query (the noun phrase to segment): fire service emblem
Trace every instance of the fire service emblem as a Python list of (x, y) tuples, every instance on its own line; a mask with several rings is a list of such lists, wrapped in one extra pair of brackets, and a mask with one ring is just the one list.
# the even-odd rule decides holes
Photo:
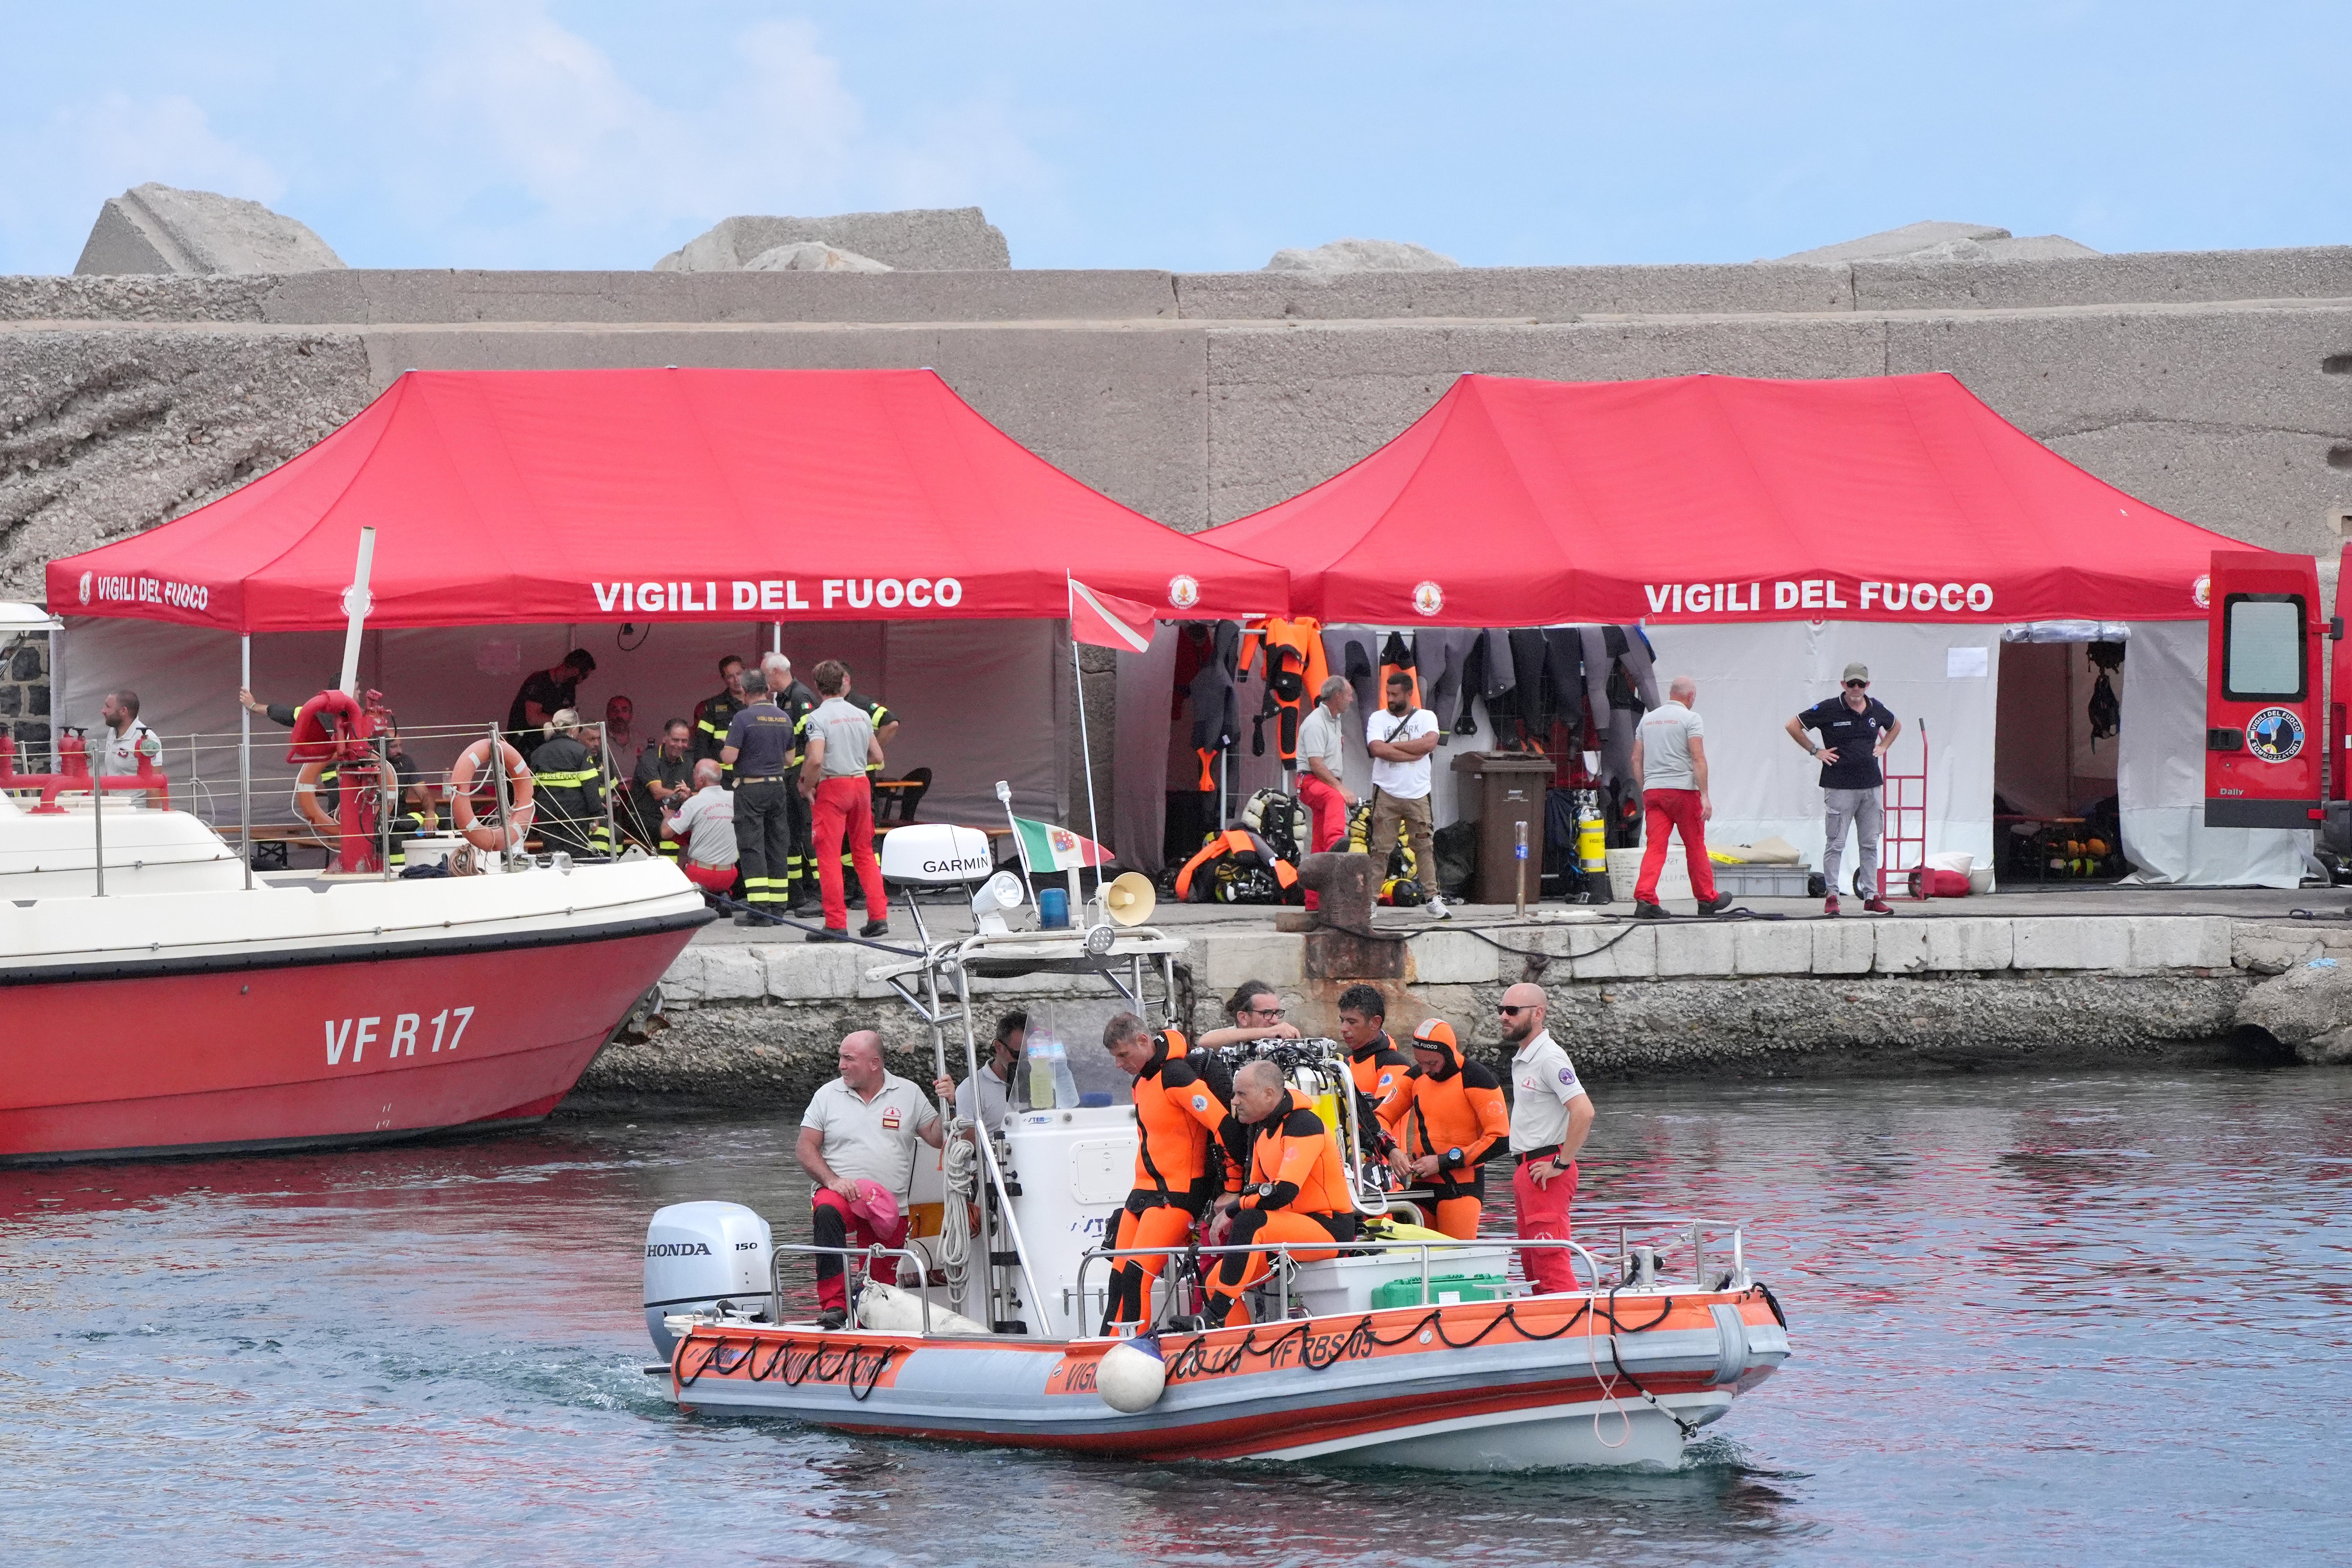
[(1168, 601), (1174, 608), (1190, 609), (1200, 600), (1200, 585), (1193, 576), (1180, 574), (1171, 579), (1168, 590)]
[(1415, 586), (1412, 595), (1412, 605), (1416, 612), (1424, 616), (1434, 616), (1442, 611), (1444, 605), (1444, 594), (1439, 584), (1433, 581), (1423, 581)]
[(2297, 755), (2305, 743), (2305, 726), (2299, 716), (2289, 708), (2271, 707), (2259, 710), (2246, 722), (2244, 732), (2247, 752), (2267, 763), (2284, 763)]

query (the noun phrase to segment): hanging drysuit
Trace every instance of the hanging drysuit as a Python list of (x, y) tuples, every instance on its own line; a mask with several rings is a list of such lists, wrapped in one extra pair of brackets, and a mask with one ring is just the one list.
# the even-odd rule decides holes
[(1215, 761), (1238, 737), (1238, 701), (1234, 687), (1242, 635), (1237, 621), (1218, 621), (1208, 634), (1210, 646), (1190, 685), (1194, 716), (1192, 744), (1202, 765), (1197, 788), (1204, 793), (1216, 791)]
[(1369, 627), (1349, 626), (1326, 627), (1322, 638), (1329, 671), (1349, 680), (1356, 697), (1356, 711), (1366, 714), (1381, 706), (1376, 634)]
[(1253, 724), (1252, 755), (1263, 756), (1265, 750), (1265, 726), (1269, 718), (1277, 721), (1277, 753), (1286, 769), (1296, 765), (1298, 727), (1307, 706), (1317, 700), (1318, 689), (1329, 672), (1318, 622), (1311, 618), (1269, 617), (1244, 639), (1239, 668), (1244, 676), (1262, 664), (1267, 693)]

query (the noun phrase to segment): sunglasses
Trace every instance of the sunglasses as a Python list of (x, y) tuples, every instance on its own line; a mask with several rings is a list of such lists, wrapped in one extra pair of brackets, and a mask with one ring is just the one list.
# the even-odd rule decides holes
[(1850, 680), (1843, 683), (1846, 689), (1865, 689), (1869, 683), (1862, 680)]
[(1498, 1005), (1497, 1010), (1498, 1014), (1506, 1016), (1514, 1016), (1533, 1010), (1532, 1005)]

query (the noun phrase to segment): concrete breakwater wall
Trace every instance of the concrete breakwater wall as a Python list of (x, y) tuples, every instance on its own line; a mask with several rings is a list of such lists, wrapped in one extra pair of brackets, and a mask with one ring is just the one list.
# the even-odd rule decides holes
[[(1601, 921), (1423, 929), (1410, 935), (1406, 979), (1382, 984), (1396, 1032), (1432, 1014), (1454, 1023), (1478, 1051), (1497, 1049), (1494, 1006), (1504, 985), (1529, 978), (1550, 990), (1554, 1029), (1597, 1081), (1706, 1071), (1751, 1078), (1953, 1071), (2003, 1066), (2110, 1065), (2207, 1049), (2231, 1032), (2237, 1006), (2259, 980), (2323, 953), (2352, 957), (2352, 925), (2205, 916), (2115, 916), (1665, 923)], [(663, 982), (664, 1005), (653, 1029), (611, 1045), (582, 1081), (591, 1100), (794, 1106), (831, 1074), (838, 1038), (852, 1026), (882, 1028), (897, 1071), (929, 1079), (929, 1033), (887, 986), (866, 977), (877, 955), (857, 949), (712, 940), (690, 945)], [(1303, 936), (1261, 930), (1187, 931), (1180, 1000), (1196, 1030), (1216, 1025), (1216, 1001), (1248, 978), (1275, 984), (1302, 1030), (1330, 1033), (1343, 982), (1308, 977)], [(1037, 1001), (1104, 995), (1058, 978), (980, 983), (975, 998), (983, 1017)]]

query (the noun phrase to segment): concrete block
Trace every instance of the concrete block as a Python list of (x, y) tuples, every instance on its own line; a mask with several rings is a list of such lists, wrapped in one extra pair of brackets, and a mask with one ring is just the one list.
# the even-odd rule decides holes
[(748, 945), (731, 946), (712, 945), (702, 948), (702, 998), (712, 1003), (762, 998), (770, 993), (761, 948)]
[(1657, 973), (1657, 926), (1629, 924), (1571, 932), (1570, 973), (1574, 980), (1621, 978), (1654, 979)]
[(1810, 973), (1812, 962), (1812, 943), (1810, 926), (1797, 921), (1741, 921), (1732, 925), (1735, 973), (1741, 974), (1798, 974)]
[(1875, 934), (1870, 924), (1860, 921), (1831, 920), (1811, 922), (1812, 950), (1812, 973), (1819, 974), (1859, 974), (1868, 973), (1875, 958)]
[(1883, 919), (1870, 923), (1874, 938), (1873, 972), (1883, 974), (1916, 974), (1927, 969), (1927, 927), (1937, 922), (1928, 919)]
[(2009, 969), (2012, 954), (2011, 921), (1972, 917), (1932, 920), (1917, 922), (1926, 928), (1926, 968), (1937, 972), (1983, 972)]
[(690, 944), (682, 949), (665, 972), (659, 982), (667, 1002), (692, 1004), (703, 1000), (703, 949)]
[(1003, 233), (986, 220), (981, 207), (919, 209), (811, 217), (740, 216), (726, 218), (679, 249), (653, 263), (657, 271), (736, 270), (772, 248), (803, 241), (820, 241), (902, 269), (1004, 269), (1010, 267), (1009, 249)]
[(1278, 248), (1264, 269), (1272, 272), (1300, 272), (1327, 275), (1371, 271), (1400, 271), (1417, 272), (1457, 269), (1462, 264), (1454, 258), (1414, 243), (1391, 240), (1344, 238), (1310, 248)]
[(887, 989), (877, 983), (868, 990), (863, 973), (886, 955), (845, 944), (814, 944), (788, 940), (763, 945), (756, 950), (763, 962), (762, 994), (776, 1000), (801, 1002), (841, 1001), (868, 994), (887, 995)]
[(2323, 951), (2318, 931), (2307, 925), (2267, 924), (2234, 921), (2231, 942), (2231, 963), (2235, 968), (2256, 974), (2270, 975), (2281, 973)]
[(1735, 972), (1735, 928), (1731, 923), (1707, 922), (1685, 924), (1662, 924), (1656, 928), (1656, 973), (1658, 976), (1727, 976)]
[(208, 192), (183, 190), (150, 182), (105, 201), (74, 270), (79, 275), (173, 274), (187, 276), (288, 273), (341, 268), (345, 264), (308, 226), (256, 203)]
[(1189, 933), (1188, 938), (1194, 945), (1196, 973), (1204, 989), (1224, 994), (1246, 981), (1256, 980), (1278, 987), (1297, 986), (1304, 978), (1305, 939), (1302, 935), (1276, 932), (1229, 932)]
[(2230, 967), (2231, 954), (2231, 921), (2220, 917), (2141, 916), (2126, 921), (2129, 967), (2139, 969), (2215, 969)]
[(2012, 921), (2012, 967), (2020, 970), (2123, 968), (2129, 965), (2128, 918), (2036, 918)]
[(1768, 263), (1545, 268), (1476, 268), (1414, 272), (1179, 274), (1175, 284), (1183, 316), (1207, 321), (1485, 321), (1559, 322), (1602, 315), (1845, 312), (1853, 309), (1851, 285), (1843, 268)]
[[(1499, 963), (1506, 957), (1497, 948), (1465, 931), (1437, 931), (1417, 935), (1410, 945), (1413, 979), (1417, 984), (1482, 985), (1496, 982)], [(1510, 944), (1521, 947), (1514, 932)]]

